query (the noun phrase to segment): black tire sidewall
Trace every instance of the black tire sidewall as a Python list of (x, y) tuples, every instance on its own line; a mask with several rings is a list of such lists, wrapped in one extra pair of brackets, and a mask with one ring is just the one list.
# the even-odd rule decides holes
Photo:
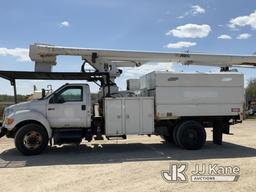
[(180, 146), (179, 141), (177, 140), (179, 140), (177, 136), (177, 133), (179, 128), (183, 122), (180, 122), (174, 127), (173, 132), (173, 136), (172, 134), (174, 143), (176, 146), (183, 147), (181, 146)]
[[(192, 121), (186, 121), (181, 124), (177, 129), (177, 131), (176, 136), (178, 145), (183, 148), (190, 150), (196, 150), (202, 148), (206, 141), (206, 133), (204, 128), (199, 122), (191, 120)], [(188, 129), (192, 129), (197, 132), (198, 137), (197, 138), (197, 142), (193, 145), (189, 145), (191, 144), (186, 143), (186, 139), (184, 135), (185, 135), (188, 130)]]
[[(15, 145), (18, 151), (25, 155), (36, 155), (42, 153), (47, 146), (49, 141), (47, 132), (46, 132), (45, 128), (40, 125), (32, 123), (31, 124), (27, 124), (21, 127), (17, 132), (15, 136)], [(25, 134), (29, 132), (30, 131), (35, 131), (41, 134), (42, 138), (42, 142), (40, 146), (36, 149), (32, 150), (28, 149), (24, 144), (23, 141)]]

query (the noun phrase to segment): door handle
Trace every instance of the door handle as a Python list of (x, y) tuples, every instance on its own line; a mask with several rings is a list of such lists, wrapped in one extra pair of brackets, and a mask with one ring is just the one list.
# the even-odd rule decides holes
[(86, 110), (86, 105), (82, 105), (81, 108), (81, 110), (84, 110), (82, 111)]
[(55, 110), (55, 108), (48, 108), (49, 112), (51, 110)]

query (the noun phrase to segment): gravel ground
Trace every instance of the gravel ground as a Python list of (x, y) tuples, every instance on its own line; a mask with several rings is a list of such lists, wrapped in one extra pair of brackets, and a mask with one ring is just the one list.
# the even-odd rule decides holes
[[(224, 135), (224, 143), (221, 147), (211, 143), (212, 134), (210, 129), (207, 130), (207, 143), (203, 149), (195, 151), (189, 151), (180, 149), (171, 144), (164, 144), (160, 137), (134, 136), (130, 137), (126, 140), (98, 141), (90, 143), (84, 143), (79, 146), (71, 146), (53, 147), (46, 150), (42, 155), (34, 156), (22, 156), (14, 147), (14, 143), (12, 139), (0, 138), (0, 178), (1, 182), (0, 187), (0, 192), (23, 191), (30, 192), (45, 191), (49, 192), (54, 191), (81, 191), (85, 192), (94, 191), (150, 191), (169, 192), (178, 190), (185, 191), (255, 191), (256, 187), (256, 147), (255, 143), (256, 139), (256, 120), (247, 120), (235, 126), (231, 130), (234, 135)], [(196, 164), (217, 164), (223, 166), (240, 166), (240, 179), (236, 182), (192, 182), (190, 176)], [(177, 162), (184, 162), (188, 164), (188, 182), (184, 183), (176, 183), (178, 182), (167, 183), (161, 176), (161, 170), (169, 170), (169, 164)]]

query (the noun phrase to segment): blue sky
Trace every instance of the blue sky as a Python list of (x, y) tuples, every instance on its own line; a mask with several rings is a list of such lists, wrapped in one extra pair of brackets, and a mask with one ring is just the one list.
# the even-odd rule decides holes
[[(24, 1), (10, 0), (1, 2), (0, 11), (0, 70), (33, 70), (34, 65), (28, 58), (27, 54), (29, 45), (36, 42), (67, 46), (97, 48), (175, 52), (176, 51), (183, 51), (213, 53), (244, 54), (253, 54), (256, 50), (256, 5), (255, 0), (189, 0), (103, 0), (46, 0), (42, 1), (28, 0)], [(123, 77), (119, 78), (117, 83), (123, 88), (125, 87), (124, 80), (129, 77), (134, 77), (151, 70), (166, 69), (177, 71), (217, 71), (217, 68), (184, 66), (167, 64), (157, 64), (153, 67), (149, 65), (139, 69), (128, 69)], [(39, 88), (52, 84), (55, 89), (65, 82), (61, 81), (18, 81), (18, 93), (30, 94), (34, 83)], [(60, 57), (57, 64), (53, 71), (79, 71), (82, 61), (75, 57)], [(0, 79), (0, 94), (12, 94), (12, 88), (7, 81)], [(256, 77), (256, 69), (238, 69), (245, 74), (246, 80)], [(96, 86), (91, 87), (96, 92)]]

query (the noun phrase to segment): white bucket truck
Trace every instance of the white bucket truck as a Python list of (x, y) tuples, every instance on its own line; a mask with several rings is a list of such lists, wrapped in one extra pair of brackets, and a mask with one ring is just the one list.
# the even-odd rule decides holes
[[(43, 45), (32, 45), (30, 51), (30, 57), (36, 64), (37, 75), (44, 77), (55, 63), (57, 55), (78, 55), (95, 68), (95, 76), (99, 72), (109, 73), (111, 82), (102, 86), (98, 105), (92, 106), (90, 89), (88, 84), (66, 84), (61, 87), (46, 97), (41, 99), (23, 103), (19, 103), (6, 108), (4, 112), (4, 120), (1, 129), (0, 136), (6, 136), (15, 139), (16, 148), (25, 155), (32, 155), (39, 154), (50, 144), (59, 145), (69, 143), (79, 144), (82, 140), (103, 139), (103, 135), (108, 139), (115, 138), (126, 139), (127, 135), (159, 135), (168, 142), (173, 142), (182, 148), (194, 150), (199, 149), (205, 144), (206, 138), (205, 127), (213, 127), (213, 143), (222, 144), (222, 134), (230, 134), (230, 125), (240, 122), (243, 115), (244, 93), (244, 76), (237, 72), (229, 72), (228, 67), (235, 65), (256, 65), (256, 56), (230, 56), (175, 53), (158, 53), (123, 51), (103, 50), (68, 48)], [(164, 62), (177, 61), (187, 64), (194, 64), (220, 66), (223, 71), (218, 73), (189, 73), (153, 72), (145, 75), (139, 79), (128, 81), (128, 87), (138, 94), (130, 94), (131, 90), (127, 90), (127, 94), (117, 94), (117, 87), (113, 80), (123, 72), (116, 67), (137, 66), (150, 61), (159, 61)]]

